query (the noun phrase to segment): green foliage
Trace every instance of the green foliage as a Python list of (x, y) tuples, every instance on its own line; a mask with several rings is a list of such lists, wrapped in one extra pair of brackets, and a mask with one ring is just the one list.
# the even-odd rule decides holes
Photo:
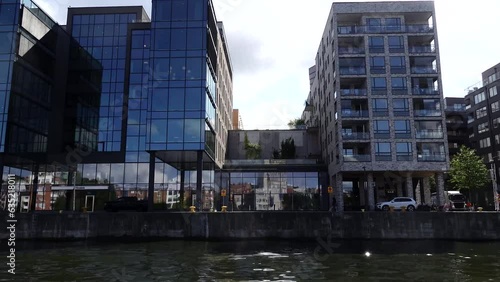
[(488, 169), (481, 158), (477, 155), (475, 151), (462, 145), (458, 154), (453, 159), (451, 163), (450, 176), (450, 181), (456, 189), (474, 189), (481, 188), (490, 181)]
[(248, 137), (245, 133), (244, 146), (246, 153), (246, 158), (249, 159), (260, 159), (261, 153), (261, 148), (260, 144), (258, 144), (250, 143)]
[(294, 142), (294, 138), (293, 140), (290, 136), (288, 139), (282, 141), (281, 144), (281, 150), (280, 154), (282, 159), (291, 159), (295, 158), (296, 146), (295, 148)]
[(299, 127), (297, 126), (305, 125), (305, 121), (303, 119), (297, 118), (293, 120), (291, 120), (288, 124), (289, 128), (293, 129)]

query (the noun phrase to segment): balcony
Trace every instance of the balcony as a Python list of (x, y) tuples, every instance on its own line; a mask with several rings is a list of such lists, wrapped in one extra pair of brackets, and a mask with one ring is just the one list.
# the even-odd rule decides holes
[(360, 34), (364, 33), (364, 26), (354, 25), (351, 25), (347, 26), (339, 26), (337, 29), (337, 31), (339, 35), (356, 34)]
[(441, 115), (441, 110), (435, 109), (415, 109), (414, 112), (414, 116), (419, 117), (440, 117)]
[(426, 88), (414, 87), (412, 90), (412, 94), (417, 95), (439, 95), (439, 89), (431, 88)]
[(417, 158), (419, 162), (442, 162), (446, 161), (446, 156), (447, 155), (438, 153), (434, 154), (430, 153), (431, 154), (426, 154), (418, 153), (418, 157)]
[(416, 131), (416, 138), (419, 139), (440, 139), (444, 138), (444, 132), (441, 130), (419, 130), (421, 131)]
[(410, 25), (406, 25), (406, 32), (411, 33), (431, 33), (435, 30), (434, 29), (433, 27), (428, 25), (429, 24), (408, 24)]
[(390, 139), (390, 131), (383, 130), (379, 130), (374, 132), (374, 138), (377, 139)]
[(366, 67), (364, 66), (353, 66), (351, 67), (341, 67), (339, 68), (340, 72), (340, 75), (365, 75), (366, 73)]
[(379, 154), (381, 155), (376, 155), (375, 158), (376, 161), (392, 161), (392, 156), (389, 154)]
[(373, 116), (376, 117), (387, 117), (389, 116), (389, 112), (388, 108), (374, 108), (373, 111)]
[(392, 90), (391, 90), (393, 95), (407, 95), (408, 93), (408, 88), (394, 88), (393, 86)]
[(409, 49), (409, 53), (412, 54), (432, 53), (435, 53), (435, 47), (430, 45), (428, 46), (422, 45), (424, 46), (410, 46)]
[(413, 159), (413, 154), (409, 153), (410, 154), (402, 154), (398, 153), (397, 156), (397, 161), (412, 161)]
[(437, 68), (434, 66), (414, 66), (412, 67), (411, 68), (411, 73), (414, 74), (437, 74)]
[(343, 118), (350, 118), (348, 117), (355, 118), (367, 118), (369, 117), (369, 113), (368, 110), (356, 110), (346, 109), (342, 109), (341, 112)]
[(369, 132), (342, 132), (342, 138), (345, 140), (366, 140), (370, 139), (370, 135)]
[(406, 66), (391, 66), (390, 69), (391, 74), (406, 74)]
[(340, 92), (342, 96), (366, 96), (367, 94), (367, 90), (365, 89), (340, 89)]
[(410, 116), (410, 112), (409, 109), (395, 109), (393, 110), (394, 116), (399, 117), (406, 117)]
[(371, 90), (371, 94), (374, 95), (387, 95), (387, 88), (385, 87), (372, 87)]
[(359, 154), (355, 155), (344, 155), (344, 162), (370, 162), (371, 160), (371, 155), (365, 155), (367, 154), (361, 155), (362, 154)]
[(363, 47), (345, 46), (339, 46), (339, 47), (338, 51), (339, 55), (344, 55), (359, 54), (363, 54), (365, 53), (365, 49)]
[(401, 131), (396, 130), (395, 133), (395, 138), (398, 139), (411, 139), (412, 137), (411, 131), (405, 131), (401, 130)]

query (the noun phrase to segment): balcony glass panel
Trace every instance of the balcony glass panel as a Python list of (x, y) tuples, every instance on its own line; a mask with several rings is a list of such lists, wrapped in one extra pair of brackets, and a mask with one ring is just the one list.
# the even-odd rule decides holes
[(351, 25), (349, 26), (339, 26), (337, 30), (338, 30), (338, 34), (359, 34), (364, 32), (364, 26)]
[(366, 73), (366, 67), (364, 66), (353, 66), (351, 67), (341, 67), (339, 68), (341, 76), (342, 75), (365, 75)]
[(366, 96), (367, 94), (367, 93), (366, 89), (340, 89), (341, 95), (346, 96)]
[(390, 155), (376, 155), (375, 158), (376, 161), (392, 161), (392, 156)]
[(429, 45), (427, 46), (424, 45), (420, 46), (410, 46), (409, 48), (409, 52), (412, 53), (417, 53), (415, 54), (424, 53), (433, 53), (435, 52), (435, 48), (433, 45)]
[(411, 33), (428, 33), (433, 32), (433, 27), (428, 25), (429, 24), (408, 24), (410, 25), (406, 25), (406, 32)]
[(344, 140), (367, 140), (370, 138), (370, 134), (367, 132), (342, 132), (342, 136)]
[(339, 46), (339, 50), (338, 51), (340, 55), (351, 54), (363, 54), (365, 53), (365, 49), (363, 47), (345, 46)]
[(377, 139), (390, 139), (390, 131), (378, 131), (374, 132), (374, 138)]
[(439, 95), (439, 90), (434, 88), (422, 88), (416, 87), (412, 89), (412, 93), (415, 95)]
[(415, 67), (411, 67), (411, 72), (414, 74), (433, 74), (437, 73), (437, 68), (436, 68), (433, 66), (413, 66)]
[(369, 115), (369, 114), (368, 110), (357, 110), (345, 109), (341, 109), (342, 117), (368, 117)]
[(416, 138), (419, 139), (440, 139), (444, 137), (444, 132), (441, 130), (421, 130), (416, 132)]
[(444, 154), (424, 154), (418, 153), (418, 161), (425, 162), (442, 162), (446, 161), (446, 155)]
[(413, 155), (411, 154), (398, 154), (397, 157), (397, 161), (412, 161), (413, 157)]
[(362, 155), (358, 154), (356, 155), (344, 155), (344, 162), (367, 162), (371, 161), (371, 155)]
[(441, 110), (427, 109), (416, 109), (418, 110), (414, 110), (414, 115), (420, 117), (437, 117), (441, 116)]

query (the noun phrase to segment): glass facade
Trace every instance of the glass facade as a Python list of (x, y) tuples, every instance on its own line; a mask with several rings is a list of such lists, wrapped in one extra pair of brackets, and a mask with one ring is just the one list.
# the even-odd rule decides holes
[[(98, 151), (120, 151), (122, 142), (122, 126), (124, 107), (124, 87), (128, 24), (137, 20), (137, 14), (132, 13), (116, 14), (110, 13), (108, 14), (79, 14), (73, 15), (72, 24), (72, 35), (79, 43), (83, 47), (95, 58), (101, 62), (103, 70), (102, 81), (102, 92), (101, 96), (99, 118)], [(139, 75), (131, 77), (135, 82), (143, 78)]]
[(151, 36), (151, 57), (152, 71), (150, 75), (150, 84), (147, 126), (146, 148), (153, 151), (166, 150), (180, 151), (187, 150), (205, 150), (205, 140), (215, 139), (205, 137), (207, 130), (214, 136), (215, 120), (215, 69), (207, 61), (207, 36), (211, 36), (207, 30), (208, 18), (207, 14), (208, 1), (180, 0), (159, 0), (153, 2), (153, 10)]
[(20, 0), (0, 0), (0, 80), (0, 152), (5, 152), (7, 120), (9, 109), (8, 109), (11, 86), (11, 77), (14, 61), (15, 48), (17, 36), (17, 31), (19, 20), (19, 12)]

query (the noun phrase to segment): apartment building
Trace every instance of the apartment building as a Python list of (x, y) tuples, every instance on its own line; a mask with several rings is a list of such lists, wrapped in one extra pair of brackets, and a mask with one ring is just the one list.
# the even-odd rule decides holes
[(322, 156), (328, 165), (329, 181), (333, 188), (338, 210), (351, 206), (363, 206), (373, 210), (376, 202), (398, 196), (421, 198), (423, 203), (430, 203), (430, 192), (429, 178), (435, 175), (440, 199), (443, 200), (444, 174), (449, 168), (448, 146), (441, 77), (437, 28), (433, 1), (395, 1), (391, 2), (345, 3), (333, 3), (316, 56), (316, 65), (309, 70), (311, 86), (305, 109), (306, 124), (318, 125)]
[(499, 177), (500, 154), (500, 95), (497, 94), (500, 92), (500, 63), (486, 70), (482, 74), (482, 82), (478, 85), (471, 88), (465, 98), (466, 110), (468, 126), (468, 134), (471, 147), (475, 149), (478, 154), (483, 158), (489, 169), (493, 169), (495, 180)]

